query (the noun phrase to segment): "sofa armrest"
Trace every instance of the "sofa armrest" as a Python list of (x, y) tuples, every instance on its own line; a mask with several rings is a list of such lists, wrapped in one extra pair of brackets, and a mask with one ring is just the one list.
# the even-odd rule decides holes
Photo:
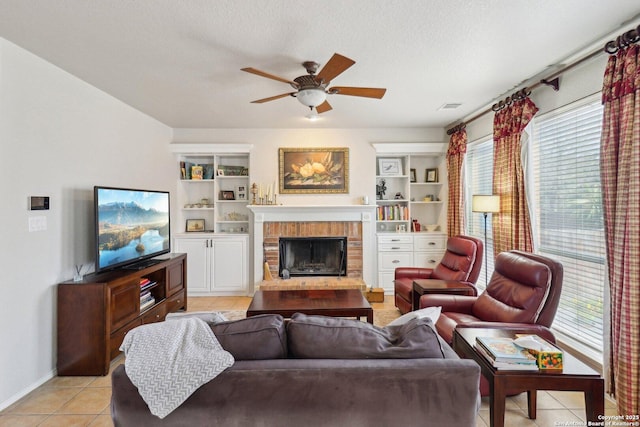
[(420, 297), (419, 308), (435, 307), (439, 306), (442, 307), (442, 312), (455, 312), (468, 314), (472, 314), (472, 307), (478, 297), (472, 296), (449, 295), (443, 294), (425, 294)]
[(432, 272), (433, 274), (433, 269), (429, 268), (407, 267), (400, 267), (395, 269), (394, 278), (395, 280), (404, 278), (411, 279), (426, 279), (431, 278)]

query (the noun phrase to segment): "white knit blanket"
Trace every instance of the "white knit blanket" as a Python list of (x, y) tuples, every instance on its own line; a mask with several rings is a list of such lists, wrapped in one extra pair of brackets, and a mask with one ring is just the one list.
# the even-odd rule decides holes
[(160, 418), (164, 418), (183, 403), (191, 394), (201, 386), (214, 378), (234, 363), (234, 358), (230, 353), (224, 350), (210, 328), (203, 320), (196, 318), (188, 318), (179, 321), (161, 322), (140, 326), (128, 332), (120, 348), (126, 354), (125, 369), (128, 376), (136, 387), (152, 413)]

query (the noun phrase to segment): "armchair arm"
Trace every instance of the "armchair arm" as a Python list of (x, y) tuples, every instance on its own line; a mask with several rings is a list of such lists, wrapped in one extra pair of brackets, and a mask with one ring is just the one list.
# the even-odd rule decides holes
[(419, 306), (420, 309), (428, 307), (441, 306), (442, 308), (442, 312), (452, 312), (472, 314), (472, 307), (478, 297), (472, 296), (449, 295), (443, 294), (425, 294), (420, 297)]
[(395, 279), (407, 278), (410, 279), (426, 279), (430, 278), (433, 272), (432, 268), (405, 267), (400, 267), (395, 269)]

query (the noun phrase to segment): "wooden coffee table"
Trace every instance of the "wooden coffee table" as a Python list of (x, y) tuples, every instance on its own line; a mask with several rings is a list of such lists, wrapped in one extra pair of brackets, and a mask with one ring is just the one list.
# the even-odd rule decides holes
[(464, 295), (475, 296), (475, 290), (470, 285), (466, 285), (462, 282), (450, 280), (430, 279), (415, 279), (413, 282), (413, 288), (412, 303), (414, 311), (419, 309), (419, 301), (421, 296), (425, 294), (445, 294)]
[(322, 290), (290, 290), (256, 291), (247, 311), (247, 317), (263, 314), (279, 314), (286, 318), (290, 318), (294, 313), (298, 312), (310, 315), (321, 315), (337, 317), (353, 317), (357, 318), (366, 317), (368, 323), (373, 323), (373, 309), (360, 290), (354, 289), (330, 290), (324, 289)]
[[(495, 369), (485, 357), (476, 351), (475, 346), (476, 337), (480, 336), (513, 338), (516, 332), (506, 329), (455, 328), (453, 338), (453, 347), (456, 352), (463, 357), (473, 359), (480, 365), (482, 373), (489, 382), (490, 392), (490, 427), (504, 427), (505, 403), (507, 390), (527, 390), (528, 400), (528, 415), (530, 419), (536, 419), (537, 390), (583, 391), (585, 400), (586, 419), (589, 425), (601, 425), (602, 421), (599, 417), (604, 416), (604, 381), (600, 374), (566, 352), (562, 353), (564, 369), (560, 372), (534, 371), (512, 371)], [(528, 333), (520, 328), (516, 333)]]

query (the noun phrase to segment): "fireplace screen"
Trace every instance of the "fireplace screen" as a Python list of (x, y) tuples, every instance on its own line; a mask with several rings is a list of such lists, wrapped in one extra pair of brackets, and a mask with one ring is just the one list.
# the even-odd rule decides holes
[(279, 239), (279, 276), (283, 278), (287, 271), (289, 276), (346, 276), (347, 256), (347, 237), (292, 237)]

